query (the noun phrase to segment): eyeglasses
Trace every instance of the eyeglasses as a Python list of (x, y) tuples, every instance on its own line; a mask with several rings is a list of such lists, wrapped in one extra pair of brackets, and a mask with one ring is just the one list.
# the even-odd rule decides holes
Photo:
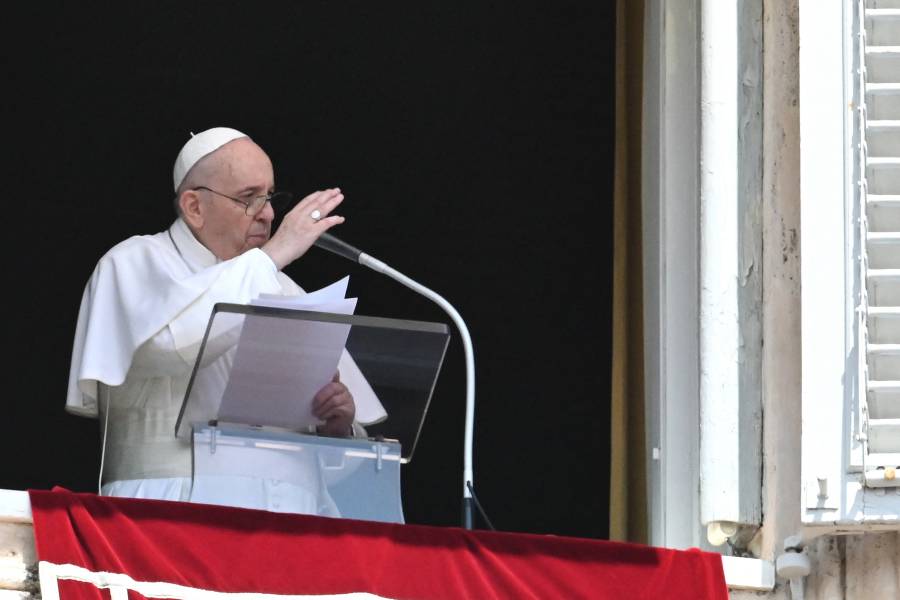
[(245, 200), (228, 195), (204, 186), (197, 186), (192, 190), (205, 190), (231, 200), (245, 206), (245, 214), (249, 216), (254, 216), (263, 210), (266, 203), (270, 203), (276, 212), (281, 210), (290, 204), (293, 199), (293, 194), (285, 191), (276, 191), (263, 196), (258, 196), (249, 200)]

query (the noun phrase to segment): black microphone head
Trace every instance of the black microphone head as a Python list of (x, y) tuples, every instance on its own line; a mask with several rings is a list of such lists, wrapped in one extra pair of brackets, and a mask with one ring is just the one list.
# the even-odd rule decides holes
[(320, 235), (318, 239), (313, 244), (318, 247), (343, 257), (354, 262), (359, 262), (359, 258), (362, 253), (362, 251), (326, 232)]

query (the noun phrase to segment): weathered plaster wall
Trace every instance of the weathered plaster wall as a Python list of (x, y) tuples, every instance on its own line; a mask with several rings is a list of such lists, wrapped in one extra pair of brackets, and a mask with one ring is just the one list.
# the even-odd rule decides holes
[(764, 48), (763, 155), (763, 376), (763, 527), (761, 533), (761, 557), (771, 560), (780, 553), (783, 539), (797, 532), (800, 524), (801, 353), (800, 334), (800, 186), (799, 55), (798, 0), (764, 0), (763, 21)]
[(812, 561), (812, 573), (807, 579), (807, 598), (811, 600), (848, 600), (893, 599), (900, 598), (900, 532), (874, 532), (860, 535), (830, 536), (816, 540), (808, 550)]
[(4, 522), (0, 519), (0, 600), (25, 600), (37, 594), (38, 590), (36, 565), (37, 561), (34, 542), (33, 527), (29, 524), (13, 522)]

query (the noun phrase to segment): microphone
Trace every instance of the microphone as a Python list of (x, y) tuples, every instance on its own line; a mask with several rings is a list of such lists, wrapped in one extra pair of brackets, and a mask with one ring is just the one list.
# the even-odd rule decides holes
[(466, 412), (465, 421), (462, 520), (463, 529), (473, 529), (474, 474), (473, 469), (473, 439), (475, 396), (474, 373), (474, 354), (469, 332), (462, 318), (453, 306), (437, 293), (411, 279), (379, 260), (328, 233), (322, 233), (313, 245), (370, 268), (389, 277), (438, 304), (451, 318), (459, 331), (464, 350), (466, 373)]
[(314, 245), (328, 251), (343, 257), (353, 262), (359, 262), (359, 258), (362, 253), (362, 251), (326, 232), (321, 234), (319, 238), (315, 241)]

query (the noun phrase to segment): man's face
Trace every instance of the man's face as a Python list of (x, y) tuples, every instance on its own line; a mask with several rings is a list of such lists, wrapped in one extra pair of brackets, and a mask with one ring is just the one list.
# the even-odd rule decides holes
[[(248, 216), (244, 205), (206, 190), (199, 190), (199, 208), (202, 218), (195, 232), (199, 240), (220, 260), (229, 260), (252, 248), (259, 247), (266, 243), (270, 236), (274, 211), (268, 202), (261, 211), (253, 216)], [(224, 194), (249, 202), (256, 197), (266, 195), (274, 189), (274, 176), (271, 162), (262, 149), (249, 139), (242, 138), (231, 142), (216, 151), (216, 164), (209, 174), (209, 182), (201, 184)]]

